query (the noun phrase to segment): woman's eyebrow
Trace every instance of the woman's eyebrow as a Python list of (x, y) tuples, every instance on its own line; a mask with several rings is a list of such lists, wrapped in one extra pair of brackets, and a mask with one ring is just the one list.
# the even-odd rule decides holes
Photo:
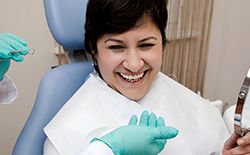
[[(110, 38), (107, 39), (103, 42), (105, 43), (111, 41), (121, 43), (125, 42), (124, 41), (120, 39)], [(151, 37), (144, 38), (138, 41), (140, 42), (138, 43), (143, 42), (151, 39), (155, 40), (159, 40), (155, 37), (153, 36), (149, 36)]]
[(145, 38), (139, 41), (139, 42), (143, 42), (151, 39), (158, 40), (156, 37), (152, 36)]
[(111, 38), (110, 38), (106, 40), (105, 39), (105, 43), (109, 41), (114, 41), (115, 42), (122, 43), (123, 41), (123, 40)]

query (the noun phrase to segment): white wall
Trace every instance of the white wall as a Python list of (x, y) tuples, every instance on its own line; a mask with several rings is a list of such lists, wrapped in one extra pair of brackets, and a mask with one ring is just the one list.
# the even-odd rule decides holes
[(35, 54), (32, 56), (26, 56), (24, 61), (21, 63), (12, 62), (11, 66), (7, 74), (13, 78), (19, 90), (19, 95), (17, 99), (13, 104), (9, 105), (0, 105), (0, 155), (10, 155), (14, 144), (18, 135), (26, 120), (32, 108), (39, 82), (43, 74), (52, 66), (57, 64), (57, 60), (53, 53), (53, 48), (54, 42), (49, 32), (45, 18), (43, 7), (43, 0), (1, 0), (0, 5), (0, 32), (10, 32), (18, 35), (26, 40), (30, 46), (36, 50)]
[(236, 103), (239, 90), (242, 83), (245, 75), (247, 71), (250, 66), (250, 15), (249, 11), (250, 1), (248, 0), (214, 0), (215, 3), (212, 21), (212, 26), (210, 38), (209, 52), (208, 59), (208, 63), (206, 75), (205, 91), (204, 93), (205, 97), (213, 100), (216, 99), (221, 99), (225, 102), (232, 104)]

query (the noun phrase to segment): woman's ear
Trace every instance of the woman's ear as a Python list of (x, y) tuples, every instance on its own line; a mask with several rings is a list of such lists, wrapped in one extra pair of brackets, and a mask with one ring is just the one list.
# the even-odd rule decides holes
[(99, 75), (100, 78), (102, 78), (101, 72), (100, 72), (97, 59), (98, 55), (96, 51), (95, 53), (92, 54), (92, 58), (94, 67), (96, 71)]

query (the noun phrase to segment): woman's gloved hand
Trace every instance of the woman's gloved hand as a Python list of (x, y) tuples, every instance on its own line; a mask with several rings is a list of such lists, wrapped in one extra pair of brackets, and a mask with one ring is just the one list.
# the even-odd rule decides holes
[(152, 113), (149, 115), (147, 111), (144, 111), (141, 115), (139, 125), (137, 122), (139, 121), (135, 115), (131, 117), (129, 124), (121, 127), (105, 135), (99, 139), (95, 137), (92, 141), (98, 140), (103, 142), (109, 146), (113, 151), (115, 155), (156, 155), (164, 149), (166, 142), (166, 140), (176, 137), (178, 133), (177, 129), (170, 127), (166, 127), (164, 120), (161, 116), (157, 119), (156, 115)]
[(10, 59), (15, 60), (13, 61), (21, 62), (23, 59), (23, 55), (26, 55), (28, 52), (27, 44), (24, 40), (13, 34), (7, 33), (0, 33), (0, 81), (2, 80), (4, 75), (7, 71), (10, 65)]

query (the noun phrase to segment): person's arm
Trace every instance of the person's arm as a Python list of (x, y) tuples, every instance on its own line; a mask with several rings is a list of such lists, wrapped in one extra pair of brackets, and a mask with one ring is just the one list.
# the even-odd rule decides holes
[(164, 148), (168, 139), (174, 138), (178, 134), (178, 130), (174, 128), (170, 127), (166, 127), (164, 120), (162, 117), (157, 118), (155, 114), (151, 113), (150, 116), (146, 110), (141, 115), (139, 123), (136, 115), (132, 116), (128, 125), (125, 125), (120, 127), (105, 135), (100, 138), (95, 138), (91, 141), (94, 142), (99, 141), (107, 145), (112, 150), (115, 155), (121, 155), (119, 154), (128, 155), (135, 155), (140, 154), (155, 155), (162, 151)]
[[(120, 127), (106, 134), (100, 138), (94, 138), (88, 146), (87, 148), (84, 148), (78, 153), (75, 155), (121, 155), (119, 154), (128, 155), (141, 155), (139, 154), (155, 155), (162, 151), (166, 144), (166, 140), (173, 138), (178, 134), (178, 130), (174, 128), (170, 127), (166, 127), (163, 117), (156, 118), (156, 115), (152, 113), (149, 116), (148, 112), (144, 111), (140, 118), (140, 122), (137, 124), (138, 120), (135, 115), (131, 117), (129, 124)], [(51, 142), (47, 139), (44, 146), (44, 155), (60, 155), (56, 149)]]

